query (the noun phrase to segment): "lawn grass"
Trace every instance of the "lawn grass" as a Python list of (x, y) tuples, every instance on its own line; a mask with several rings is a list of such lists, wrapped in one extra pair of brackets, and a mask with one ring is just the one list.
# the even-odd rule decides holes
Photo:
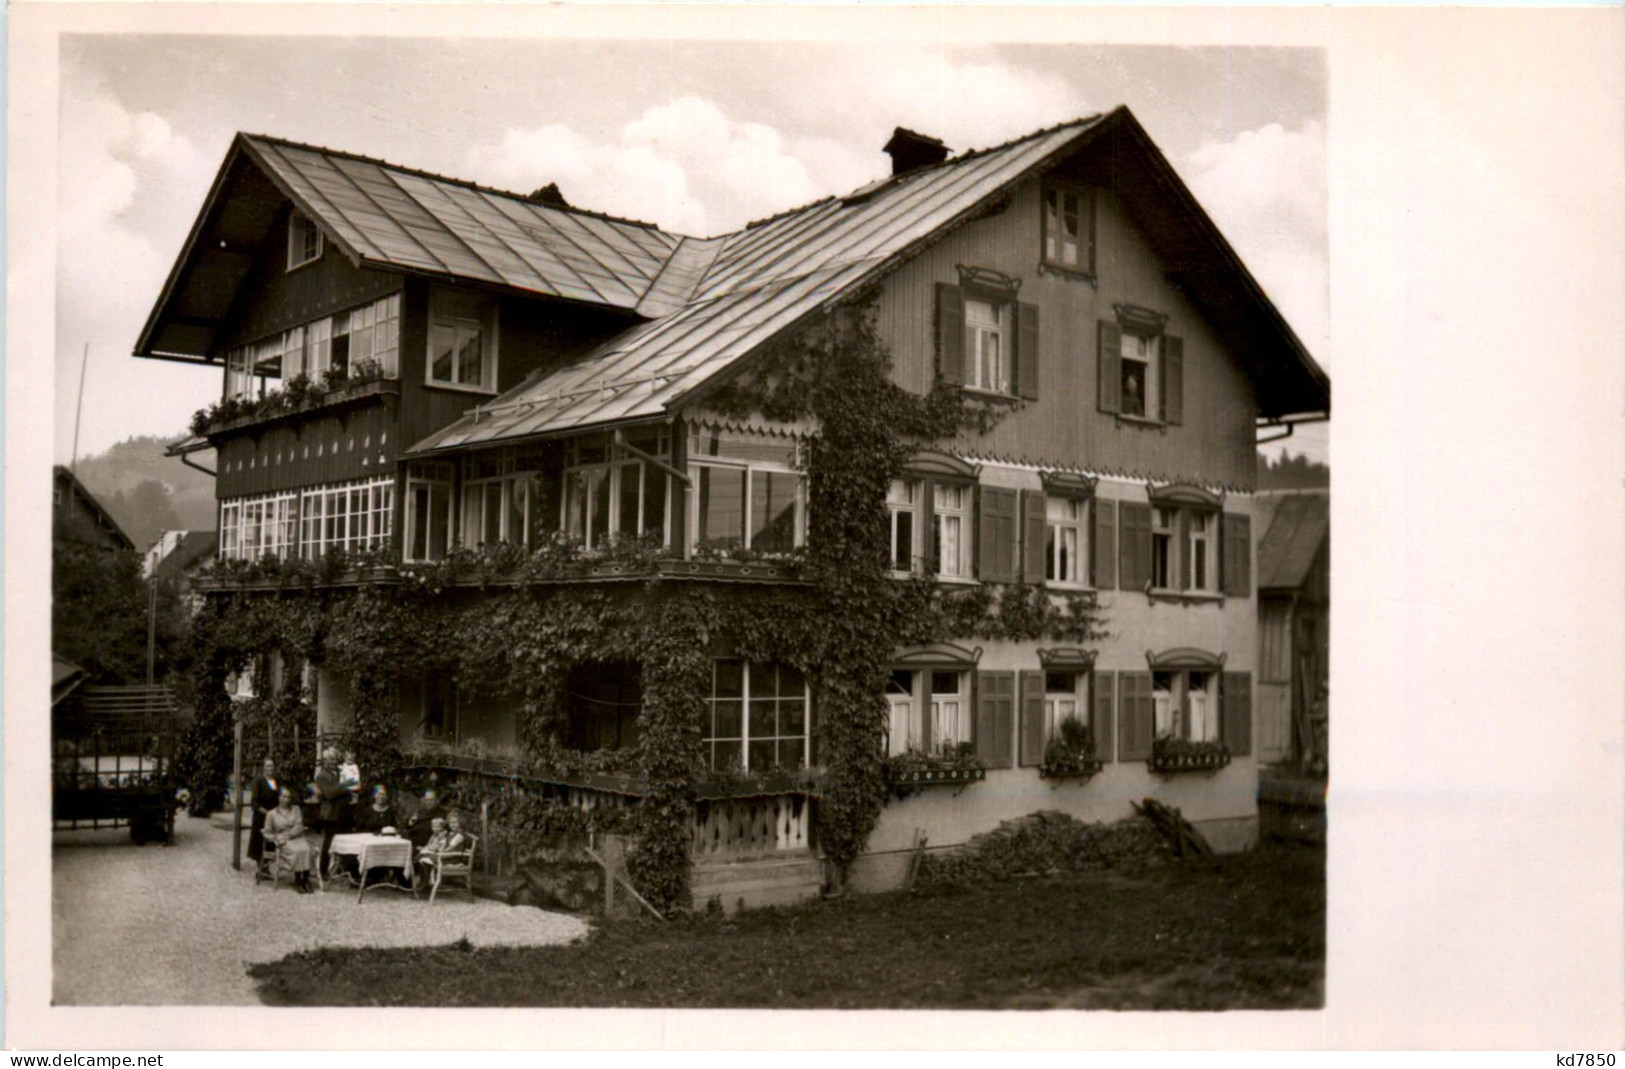
[(870, 895), (718, 918), (601, 926), (587, 941), (567, 947), (513, 948), (324, 949), (250, 968), (265, 1002), (274, 1005), (357, 1005), (820, 1008), (1137, 1009), (1313, 1008), (1323, 1004), (1324, 852), (1301, 847), (1278, 847), (1215, 860), (1182, 862), (1136, 874), (1111, 873), (1042, 877), (957, 893)]

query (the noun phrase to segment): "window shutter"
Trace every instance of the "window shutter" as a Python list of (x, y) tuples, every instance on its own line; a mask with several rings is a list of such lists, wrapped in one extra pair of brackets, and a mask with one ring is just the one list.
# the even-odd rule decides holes
[(1165, 336), (1163, 340), (1163, 399), (1164, 419), (1168, 424), (1182, 424), (1183, 343), (1180, 337)]
[(1109, 762), (1115, 760), (1115, 673), (1096, 671), (1093, 675), (1093, 682), (1095, 754), (1097, 759)]
[(1152, 679), (1150, 673), (1120, 672), (1118, 677), (1122, 691), (1119, 714), (1118, 758), (1123, 761), (1148, 760), (1152, 751), (1153, 722)]
[(1114, 589), (1117, 584), (1116, 531), (1116, 502), (1095, 498), (1094, 505), (1093, 585), (1099, 589)]
[(988, 768), (1007, 768), (1013, 765), (1014, 703), (1015, 674), (1011, 672), (990, 672), (977, 673), (977, 711), (975, 719), (975, 751)]
[(965, 315), (963, 294), (957, 286), (938, 282), (937, 294), (938, 373), (945, 383), (961, 386), (965, 380)]
[(1121, 412), (1121, 330), (1115, 322), (1101, 320), (1098, 324), (1098, 357), (1099, 389), (1098, 406), (1100, 411), (1113, 414)]
[(1233, 756), (1245, 756), (1251, 754), (1251, 672), (1223, 672), (1221, 678), (1221, 740)]
[(1015, 354), (1018, 396), (1035, 401), (1039, 395), (1039, 350), (1038, 309), (1036, 305), (1021, 302), (1017, 307), (1017, 341)]
[(1021, 673), (1020, 762), (1021, 766), (1034, 766), (1042, 763), (1046, 745), (1044, 715), (1044, 697), (1045, 677), (1042, 671), (1026, 671)]
[(1044, 584), (1046, 573), (1047, 527), (1046, 498), (1043, 492), (1023, 491), (1023, 516), (1022, 581), (1029, 584), (1039, 585)]
[(1227, 513), (1222, 516), (1222, 532), (1223, 592), (1227, 595), (1247, 597), (1252, 595), (1251, 570), (1252, 547), (1250, 541), (1250, 515), (1243, 513)]
[(1183, 591), (1191, 588), (1192, 568), (1190, 537), (1190, 514), (1184, 510), (1179, 510), (1176, 514), (1176, 521), (1174, 527), (1174, 549), (1179, 562), (1179, 589)]
[(1149, 505), (1121, 501), (1118, 508), (1120, 531), (1119, 537), (1120, 585), (1124, 590), (1144, 591), (1150, 580), (1151, 509)]
[(1015, 550), (1017, 523), (1017, 493), (1013, 490), (991, 487), (980, 487), (978, 491), (979, 505), (979, 541), (978, 577), (984, 581), (1016, 582)]

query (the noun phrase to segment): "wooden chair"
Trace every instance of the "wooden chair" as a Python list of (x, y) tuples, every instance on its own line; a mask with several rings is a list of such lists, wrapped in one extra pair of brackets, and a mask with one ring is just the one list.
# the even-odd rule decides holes
[(448, 880), (463, 880), (472, 900), (474, 896), (472, 889), (472, 876), (475, 856), (479, 840), (477, 836), (464, 832), (464, 837), (468, 843), (464, 849), (445, 853), (420, 861), (428, 871), (430, 882), (430, 893), (429, 900), (432, 904), (442, 884)]
[(262, 852), (255, 871), (255, 881), (256, 887), (263, 879), (270, 878), (275, 888), (287, 866), (283, 864), (279, 846), (270, 837), (263, 837), (262, 842)]

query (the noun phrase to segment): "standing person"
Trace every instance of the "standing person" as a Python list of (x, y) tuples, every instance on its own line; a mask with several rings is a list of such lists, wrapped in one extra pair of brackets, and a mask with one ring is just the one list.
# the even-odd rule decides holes
[(261, 775), (254, 781), (251, 790), (251, 830), (248, 847), (248, 856), (257, 863), (262, 856), (263, 830), (267, 816), (279, 803), (281, 788), (275, 774), (275, 761), (268, 756), (263, 762)]
[(312, 850), (306, 838), (303, 817), (291, 790), (285, 787), (279, 792), (278, 804), (265, 818), (264, 837), (275, 843), (281, 855), (280, 862), (293, 870), (295, 890), (302, 894), (312, 893), (309, 878), (312, 861)]
[(322, 754), (314, 785), (318, 810), (317, 826), (322, 835), (322, 839), (319, 862), (323, 873), (328, 871), (329, 858), (332, 841), (339, 828), (339, 822), (351, 797), (348, 790), (340, 784), (337, 768), (338, 754), (334, 748), (327, 748)]

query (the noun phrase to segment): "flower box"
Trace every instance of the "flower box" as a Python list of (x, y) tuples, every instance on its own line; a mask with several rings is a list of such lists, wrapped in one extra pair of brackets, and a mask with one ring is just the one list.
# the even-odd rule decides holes
[(917, 788), (935, 786), (961, 786), (986, 779), (986, 770), (979, 768), (926, 768), (922, 769), (890, 770), (886, 773), (887, 782), (895, 787)]
[(1099, 773), (1104, 767), (1104, 761), (1091, 757), (1068, 763), (1053, 765), (1047, 763), (1040, 766), (1040, 777), (1044, 779), (1057, 779), (1078, 778), (1087, 779)]
[(1217, 744), (1198, 747), (1187, 744), (1179, 747), (1155, 747), (1147, 765), (1153, 773), (1164, 775), (1192, 772), (1213, 773), (1229, 764), (1232, 758), (1226, 748)]

